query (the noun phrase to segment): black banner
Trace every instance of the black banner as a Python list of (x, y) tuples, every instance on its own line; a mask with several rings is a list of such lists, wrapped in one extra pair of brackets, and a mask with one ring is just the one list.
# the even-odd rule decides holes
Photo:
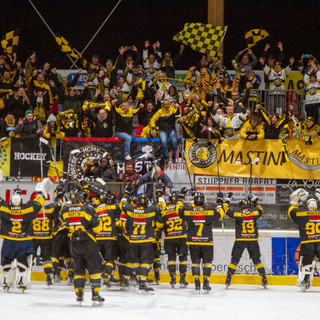
[(47, 161), (51, 160), (50, 159), (50, 154), (49, 147), (42, 143), (42, 153), (40, 152), (39, 139), (38, 137), (23, 137), (19, 138), (11, 138), (11, 156), (10, 175), (15, 177), (19, 176), (24, 177), (37, 177), (41, 176), (41, 158), (43, 163), (43, 175), (47, 176), (49, 166), (48, 168)]
[[(124, 172), (124, 160), (123, 141), (116, 138), (68, 138), (64, 140), (64, 148), (63, 155), (64, 171), (70, 172), (73, 180), (77, 180), (82, 178), (85, 170), (90, 160), (101, 159), (102, 155), (106, 152), (110, 166), (115, 169), (116, 173)], [(158, 139), (152, 143), (145, 139), (133, 139), (131, 143), (131, 155), (132, 159), (135, 163), (135, 171), (141, 174), (151, 170), (153, 166), (153, 151), (156, 158), (159, 158), (161, 146)]]

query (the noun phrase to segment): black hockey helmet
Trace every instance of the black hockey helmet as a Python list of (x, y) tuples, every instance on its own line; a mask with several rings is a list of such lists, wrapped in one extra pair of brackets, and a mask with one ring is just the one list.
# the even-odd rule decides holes
[(169, 197), (169, 203), (172, 204), (176, 204), (178, 200), (178, 198), (176, 194), (170, 194)]
[(201, 192), (196, 192), (194, 195), (194, 204), (197, 206), (203, 206), (204, 204), (204, 199), (205, 201), (204, 194)]
[(147, 201), (148, 203), (147, 197), (145, 193), (142, 193), (138, 195), (137, 204), (138, 207), (145, 207), (143, 208), (147, 207)]
[(242, 199), (240, 200), (238, 206), (239, 204), (239, 208), (248, 208), (249, 204), (247, 199)]

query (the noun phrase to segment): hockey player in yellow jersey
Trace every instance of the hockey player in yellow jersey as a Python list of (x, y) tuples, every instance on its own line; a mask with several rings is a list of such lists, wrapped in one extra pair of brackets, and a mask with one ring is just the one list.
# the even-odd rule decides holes
[[(315, 265), (315, 260), (320, 258), (320, 211), (318, 207), (318, 201), (314, 198), (310, 198), (307, 202), (305, 207), (301, 207), (302, 203), (307, 200), (309, 193), (305, 190), (300, 188), (293, 192), (290, 197), (290, 207), (288, 211), (289, 217), (298, 225), (301, 244), (300, 247), (300, 256), (299, 273), (297, 281), (297, 286), (300, 286), (302, 291), (309, 289), (312, 283)], [(320, 189), (316, 189), (315, 195), (318, 200), (320, 200)]]
[(266, 273), (265, 269), (261, 261), (260, 247), (258, 241), (258, 231), (257, 220), (263, 213), (263, 208), (257, 203), (258, 199), (255, 195), (249, 194), (248, 199), (255, 207), (254, 209), (250, 209), (248, 200), (244, 199), (240, 200), (238, 210), (229, 208), (229, 204), (231, 200), (232, 194), (227, 198), (225, 198), (223, 204), (224, 210), (227, 216), (235, 220), (235, 225), (236, 239), (231, 253), (232, 257), (228, 269), (226, 283), (226, 289), (230, 286), (232, 277), (236, 270), (239, 262), (245, 249), (247, 249), (252, 260), (262, 278), (262, 285), (266, 288), (267, 284)]
[[(1, 262), (2, 268), (1, 279), (1, 283), (4, 289), (8, 291), (11, 286), (15, 283), (17, 287), (23, 292), (27, 289), (30, 280), (32, 259), (32, 229), (31, 222), (41, 210), (48, 192), (52, 186), (52, 182), (47, 178), (37, 184), (35, 190), (38, 193), (34, 200), (23, 203), (20, 189), (15, 189), (11, 198), (10, 204), (1, 199), (0, 206), (0, 212), (1, 228), (0, 237), (4, 238), (1, 253)], [(15, 259), (17, 268), (13, 267)]]
[(217, 210), (211, 206), (206, 206), (205, 201), (204, 194), (200, 192), (195, 192), (192, 204), (182, 206), (179, 210), (179, 215), (187, 224), (187, 244), (189, 247), (192, 264), (192, 274), (194, 279), (196, 292), (200, 292), (200, 264), (202, 259), (203, 271), (203, 290), (208, 292), (212, 289), (209, 284), (211, 273), (213, 257), (213, 235), (212, 233), (213, 223), (221, 220), (224, 215), (223, 211)]

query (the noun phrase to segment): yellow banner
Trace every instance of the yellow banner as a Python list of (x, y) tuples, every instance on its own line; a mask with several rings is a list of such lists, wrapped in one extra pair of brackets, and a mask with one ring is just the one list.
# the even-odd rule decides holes
[[(212, 140), (212, 145), (205, 140), (201, 140), (197, 143), (188, 139), (186, 143), (186, 160), (190, 173), (209, 175), (218, 175), (225, 176), (250, 177), (250, 169), (252, 169), (252, 177), (261, 178), (296, 179), (309, 179), (320, 180), (320, 142), (314, 145), (308, 146), (302, 141), (298, 139), (288, 140), (287, 145), (287, 155), (285, 157), (284, 146), (281, 140), (258, 140), (254, 141), (242, 140), (229, 140), (225, 139), (216, 149)], [(259, 161), (252, 165), (253, 160)]]

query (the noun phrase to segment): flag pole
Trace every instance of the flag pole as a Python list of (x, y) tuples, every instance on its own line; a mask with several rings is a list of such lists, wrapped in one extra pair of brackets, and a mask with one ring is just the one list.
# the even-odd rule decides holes
[[(28, 0), (31, 5), (37, 13), (50, 32), (53, 36), (55, 39), (56, 37), (54, 33), (47, 23), (43, 17), (32, 2), (31, 0)], [(78, 70), (78, 68), (74, 61), (73, 60), (70, 56), (70, 55), (66, 53), (71, 62), (72, 62), (73, 66), (75, 66)]]
[[(81, 54), (83, 54), (88, 47), (105, 24), (113, 13), (118, 6), (121, 2), (123, 0), (119, 0), (118, 2), (110, 13), (107, 17), (103, 22), (99, 28), (93, 36), (89, 41), (85, 47), (82, 51)], [(77, 59), (74, 61), (76, 62), (79, 60)]]

